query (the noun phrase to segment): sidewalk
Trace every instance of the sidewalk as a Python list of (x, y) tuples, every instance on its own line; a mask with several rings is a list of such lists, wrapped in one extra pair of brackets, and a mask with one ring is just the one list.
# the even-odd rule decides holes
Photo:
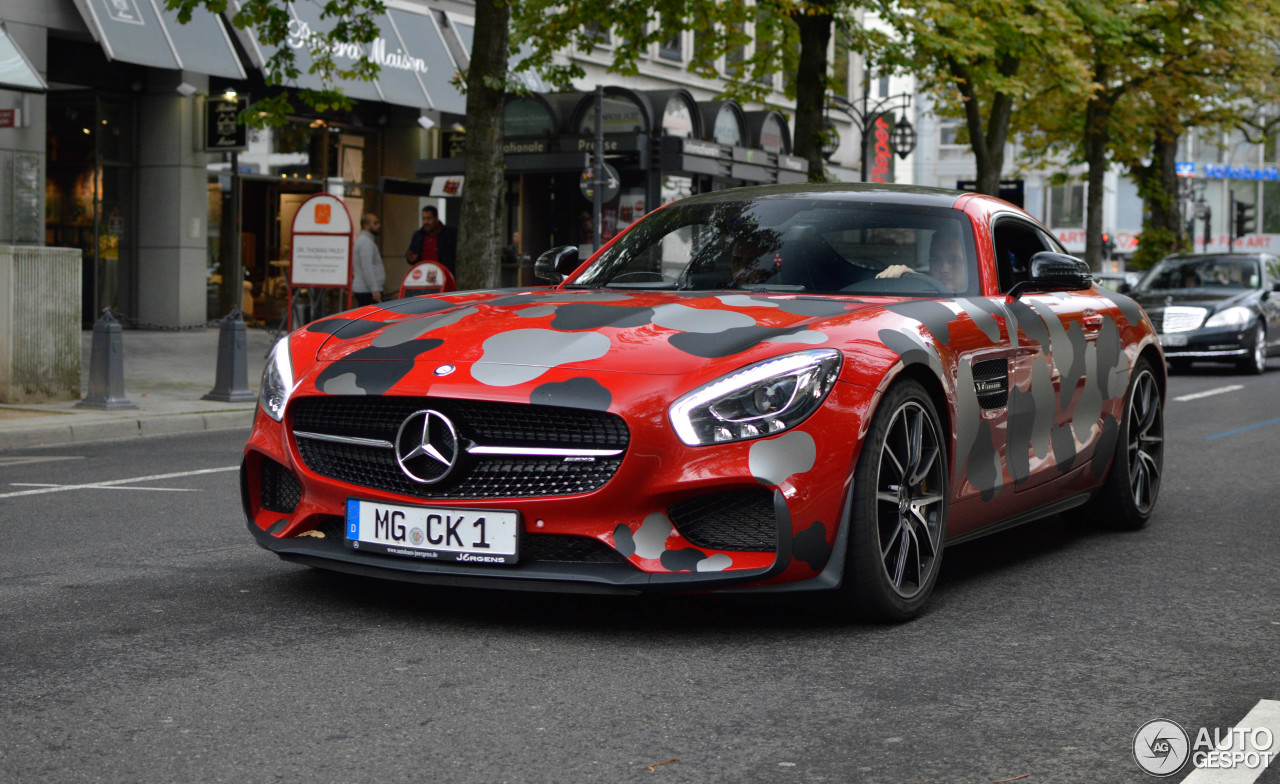
[[(180, 332), (125, 330), (123, 334), (124, 395), (137, 409), (102, 410), (75, 407), (77, 401), (34, 404), (0, 404), (0, 452), (13, 448), (107, 440), (168, 433), (250, 427), (257, 402), (226, 403), (201, 399), (215, 385), (219, 332), (218, 328)], [(247, 387), (256, 394), (271, 341), (269, 333), (261, 329), (248, 329), (247, 334)], [(82, 331), (81, 395), (87, 394), (93, 331)]]

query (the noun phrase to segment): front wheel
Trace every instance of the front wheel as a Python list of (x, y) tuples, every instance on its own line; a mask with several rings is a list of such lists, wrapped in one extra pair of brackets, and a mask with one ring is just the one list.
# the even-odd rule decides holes
[(1125, 400), (1113, 461), (1104, 486), (1092, 503), (1093, 514), (1118, 529), (1135, 530), (1145, 527), (1157, 499), (1162, 479), (1163, 461), (1163, 405), (1160, 387), (1149, 362), (1143, 358), (1136, 365)]
[(947, 442), (933, 403), (923, 386), (912, 379), (894, 384), (877, 407), (855, 470), (850, 525), (849, 552), (841, 594), (846, 611), (858, 618), (880, 621), (904, 621), (920, 614), (937, 580), (943, 554), (948, 506), (947, 469)]
[(1249, 355), (1239, 363), (1239, 370), (1250, 375), (1261, 375), (1266, 371), (1267, 357), (1266, 330), (1262, 323), (1258, 323), (1255, 327)]

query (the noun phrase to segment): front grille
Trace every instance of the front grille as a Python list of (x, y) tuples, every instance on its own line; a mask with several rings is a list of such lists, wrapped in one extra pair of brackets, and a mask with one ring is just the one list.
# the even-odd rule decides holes
[(1196, 307), (1169, 306), (1164, 309), (1161, 332), (1172, 333), (1194, 330), (1201, 326), (1207, 313), (1207, 309)]
[(669, 518), (684, 538), (696, 546), (711, 549), (731, 551), (772, 552), (776, 550), (777, 532), (772, 495), (768, 490), (761, 489), (724, 492), (700, 496), (673, 504), (668, 510)]
[(582, 563), (629, 563), (626, 559), (610, 547), (594, 538), (568, 535), (522, 533), (520, 543), (520, 561)]
[[(621, 417), (604, 412), (531, 405), (422, 398), (366, 397), (318, 397), (297, 399), (292, 410), (293, 429), (299, 432), (394, 443), (401, 423), (413, 413), (427, 408), (444, 413), (453, 422), (461, 441), (487, 446), (551, 449), (626, 449), (630, 435)], [(410, 479), (399, 467), (394, 448), (364, 444), (341, 443), (305, 437), (295, 438), (306, 468), (324, 476), (359, 486), (415, 497), (441, 499), (529, 497), (576, 494), (598, 490), (616, 473), (624, 455), (567, 460), (560, 456), (530, 455), (473, 455), (463, 459), (448, 478), (437, 484), (421, 484)]]
[(301, 499), (302, 490), (297, 479), (287, 468), (272, 460), (263, 458), (260, 477), (261, 505), (264, 510), (282, 513), (292, 513)]

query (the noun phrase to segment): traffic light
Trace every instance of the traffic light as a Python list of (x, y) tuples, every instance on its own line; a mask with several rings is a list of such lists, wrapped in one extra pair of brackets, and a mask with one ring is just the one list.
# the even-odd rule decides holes
[(1235, 202), (1235, 235), (1237, 238), (1242, 237), (1251, 233), (1255, 230), (1256, 224), (1255, 218), (1256, 212), (1256, 205), (1240, 202)]

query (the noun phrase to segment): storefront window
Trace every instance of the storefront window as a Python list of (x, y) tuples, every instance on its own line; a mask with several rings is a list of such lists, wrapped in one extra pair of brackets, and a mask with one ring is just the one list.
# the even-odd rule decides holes
[(776, 153), (786, 153), (786, 132), (781, 120), (777, 116), (771, 115), (765, 119), (760, 132), (760, 147), (767, 152)]
[(547, 107), (538, 101), (527, 98), (522, 98), (507, 103), (504, 109), (504, 135), (514, 137), (553, 135), (555, 131), (555, 123)]
[(48, 128), (45, 233), (46, 244), (81, 249), (83, 256), (82, 320), (85, 325), (92, 324), (104, 308), (136, 317), (133, 285), (136, 272), (135, 168), (136, 142), (133, 101), (130, 97), (101, 94), (61, 92), (49, 94), (47, 116)]
[(1261, 232), (1269, 234), (1280, 234), (1280, 182), (1274, 181), (1263, 181), (1262, 186), (1262, 204), (1260, 210)]
[(682, 138), (691, 138), (693, 134), (693, 118), (692, 111), (688, 103), (677, 94), (669, 99), (664, 109), (662, 120), (662, 130), (664, 136), (672, 136)]
[(1084, 228), (1084, 184), (1080, 182), (1069, 182), (1059, 185), (1052, 186), (1049, 190), (1049, 225), (1054, 228)]
[(713, 128), (713, 138), (718, 143), (737, 146), (743, 146), (743, 137), (741, 125), (736, 114), (728, 104), (722, 106), (717, 114)]
[[(630, 133), (648, 133), (648, 127), (644, 114), (640, 106), (627, 96), (607, 96), (603, 97), (603, 125), (605, 134)], [(595, 106), (593, 101), (584, 111), (578, 130), (578, 134), (590, 136), (595, 134)]]

